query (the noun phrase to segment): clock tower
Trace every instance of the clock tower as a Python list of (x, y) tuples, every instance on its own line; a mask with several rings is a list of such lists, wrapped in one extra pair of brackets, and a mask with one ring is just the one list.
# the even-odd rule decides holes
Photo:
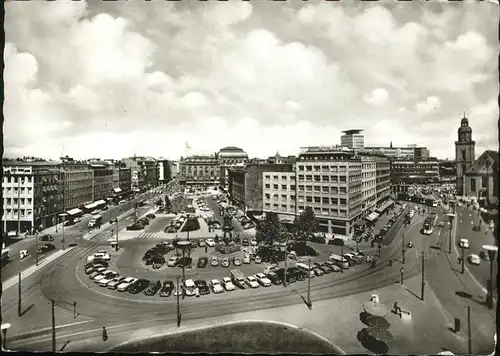
[(472, 164), (475, 160), (475, 141), (472, 141), (472, 130), (467, 119), (464, 113), (464, 117), (462, 118), (460, 127), (458, 129), (458, 141), (455, 141), (456, 153), (455, 152), (456, 170), (456, 188), (459, 195), (463, 195), (464, 178), (463, 178), (466, 171)]

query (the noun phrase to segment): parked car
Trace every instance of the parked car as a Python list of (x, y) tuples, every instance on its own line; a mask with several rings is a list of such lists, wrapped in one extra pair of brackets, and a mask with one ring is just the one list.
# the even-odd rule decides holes
[(245, 281), (248, 286), (252, 288), (258, 288), (259, 286), (259, 284), (254, 276), (247, 276)]
[(180, 257), (177, 256), (173, 256), (168, 259), (167, 266), (172, 267), (176, 266), (177, 263), (180, 258)]
[(205, 295), (210, 294), (210, 289), (207, 284), (206, 281), (202, 280), (197, 280), (194, 282), (198, 290), (200, 295)]
[(288, 270), (287, 274), (289, 274), (294, 277), (296, 281), (302, 281), (306, 279), (307, 277), (306, 273), (296, 267), (290, 267)]
[(315, 268), (314, 270), (314, 274), (317, 276), (321, 276), (325, 273), (324, 272), (323, 270), (319, 268)]
[(240, 266), (241, 264), (241, 260), (238, 258), (236, 258), (233, 260), (233, 264), (236, 266)]
[(462, 248), (462, 247), (467, 249), (468, 247), (469, 249), (469, 243), (468, 239), (462, 238), (461, 237), (459, 244), (460, 247)]
[(100, 275), (107, 270), (103, 267), (98, 267), (98, 268), (93, 271), (93, 272), (88, 275), (89, 279), (93, 280), (95, 277)]
[(199, 247), (205, 247), (206, 245), (205, 240), (203, 239), (199, 239), (197, 242)]
[(262, 261), (261, 257), (257, 255), (255, 257), (255, 262), (256, 264), (260, 264)]
[(221, 264), (222, 267), (229, 267), (229, 265), (230, 263), (228, 258), (226, 257), (222, 259)]
[(140, 293), (146, 289), (150, 284), (150, 281), (146, 279), (141, 279), (143, 278), (136, 280), (133, 284), (129, 286), (128, 291), (131, 294), (136, 294)]
[(243, 238), (242, 242), (242, 246), (246, 246), (245, 247), (249, 246), (249, 242), (248, 238)]
[(235, 287), (230, 277), (223, 277), (221, 282), (223, 286), (226, 291), (231, 291), (235, 290)]
[(266, 276), (274, 285), (278, 285), (282, 284), (282, 282), (281, 280), (275, 272), (270, 272), (266, 274)]
[(190, 257), (182, 257), (177, 261), (176, 266), (179, 267), (183, 268), (190, 266), (192, 263), (192, 258)]
[(159, 293), (160, 297), (169, 297), (172, 293), (174, 289), (174, 285), (173, 281), (167, 280), (166, 279), (163, 283)]
[(245, 264), (249, 264), (251, 260), (250, 257), (250, 255), (249, 254), (245, 254), (244, 258), (243, 259), (243, 263)]
[(95, 283), (100, 283), (101, 280), (106, 279), (111, 279), (119, 275), (117, 274), (119, 273), (110, 270), (106, 270), (99, 275), (95, 276), (93, 279)]
[(137, 281), (137, 278), (131, 277), (127, 277), (117, 286), (117, 290), (121, 292), (127, 291), (130, 286)]
[(208, 262), (208, 258), (206, 257), (201, 257), (198, 259), (197, 266), (199, 268), (205, 268), (207, 266)]
[(118, 273), (115, 272), (115, 273), (107, 275), (107, 276), (99, 281), (99, 285), (102, 287), (107, 287), (107, 286), (110, 282), (114, 280), (114, 278), (119, 278)]
[(219, 280), (215, 279), (214, 279), (210, 281), (210, 286), (213, 292), (216, 293), (222, 293), (224, 290)]
[(126, 278), (127, 277), (122, 277), (118, 276), (114, 278), (107, 284), (107, 288), (112, 290), (117, 289), (117, 288)]
[(218, 266), (219, 262), (217, 257), (213, 256), (211, 259), (211, 266)]
[(264, 273), (257, 273), (255, 276), (256, 279), (258, 283), (262, 286), (267, 287), (271, 286), (272, 283), (267, 277)]
[(151, 296), (155, 295), (162, 286), (161, 282), (158, 280), (156, 281), (152, 281), (150, 282), (148, 287), (145, 292), (145, 295)]
[(207, 245), (211, 247), (215, 246), (215, 241), (212, 239), (207, 239), (206, 242)]

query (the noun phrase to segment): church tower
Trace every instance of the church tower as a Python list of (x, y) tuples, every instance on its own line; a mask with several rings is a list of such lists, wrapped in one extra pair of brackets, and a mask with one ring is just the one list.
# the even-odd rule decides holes
[(472, 164), (475, 160), (475, 141), (472, 141), (472, 130), (469, 124), (468, 120), (464, 113), (464, 117), (462, 118), (460, 127), (458, 129), (458, 141), (455, 141), (456, 153), (455, 152), (456, 170), (456, 188), (459, 195), (463, 195), (463, 189), (464, 175), (466, 171)]

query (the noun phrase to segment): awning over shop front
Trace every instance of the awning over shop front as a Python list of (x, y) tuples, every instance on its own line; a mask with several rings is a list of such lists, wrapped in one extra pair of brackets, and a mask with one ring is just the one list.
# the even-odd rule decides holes
[(104, 200), (99, 200), (93, 203), (97, 205), (95, 206), (104, 205), (106, 204), (106, 201)]
[(295, 218), (295, 216), (293, 215), (281, 214), (277, 214), (280, 221), (280, 222), (285, 223), (293, 223)]
[(76, 215), (82, 212), (83, 211), (77, 208), (73, 208), (75, 209), (68, 210), (67, 213), (69, 215)]
[(113, 188), (114, 192), (117, 193), (121, 193), (122, 192), (121, 188)]
[(376, 221), (379, 217), (379, 214), (375, 212), (372, 212), (372, 213), (368, 215), (365, 219), (371, 222), (372, 222)]
[(376, 209), (376, 212), (381, 213), (383, 212), (388, 208), (393, 205), (394, 205), (394, 201), (391, 200), (385, 203), (380, 207)]
[(95, 207), (94, 203), (91, 203), (84, 206), (84, 208), (88, 210), (93, 209)]

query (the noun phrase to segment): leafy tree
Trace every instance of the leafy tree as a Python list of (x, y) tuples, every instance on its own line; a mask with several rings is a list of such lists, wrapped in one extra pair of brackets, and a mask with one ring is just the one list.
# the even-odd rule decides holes
[(317, 227), (318, 223), (315, 217), (315, 215), (311, 207), (307, 207), (300, 215), (295, 218), (294, 223), (294, 233), (297, 239), (301, 241), (306, 241), (310, 235), (316, 232)]
[(285, 227), (281, 223), (277, 214), (270, 212), (266, 214), (266, 218), (257, 225), (256, 238), (256, 242), (263, 242), (266, 244), (271, 245), (275, 242), (281, 242), (286, 231)]

